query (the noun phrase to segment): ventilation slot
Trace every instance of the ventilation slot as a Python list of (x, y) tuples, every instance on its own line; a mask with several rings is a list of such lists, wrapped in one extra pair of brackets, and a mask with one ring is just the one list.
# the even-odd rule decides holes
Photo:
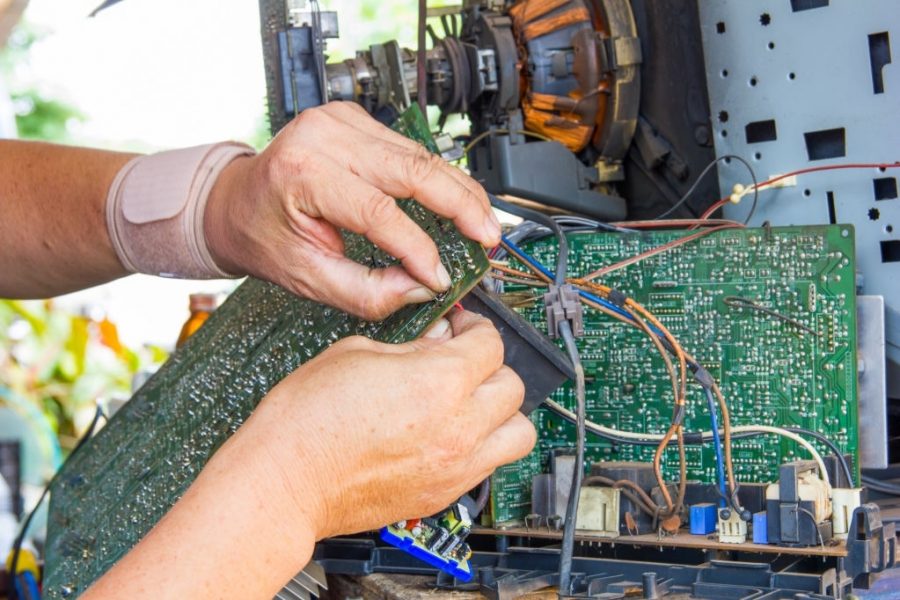
[(884, 241), (880, 242), (881, 246), (882, 262), (887, 263), (900, 262), (900, 241), (894, 240)]
[(766, 120), (748, 123), (745, 128), (746, 140), (748, 144), (773, 141), (777, 140), (776, 120)]
[(793, 12), (798, 12), (812, 9), (821, 8), (829, 6), (829, 0), (791, 0), (791, 5)]
[(808, 155), (810, 161), (821, 160), (844, 157), (846, 155), (845, 128), (837, 128), (833, 129), (804, 133)]
[(833, 191), (826, 192), (828, 213), (829, 215), (829, 223), (833, 225), (837, 223), (836, 216), (835, 197)]
[(870, 60), (874, 94), (884, 94), (883, 67), (892, 62), (891, 55), (889, 35), (886, 31), (881, 33), (871, 34), (868, 37)]
[(885, 200), (889, 200), (898, 198), (898, 190), (896, 177), (887, 177), (885, 178), (878, 178), (873, 180), (874, 193), (874, 197), (876, 201)]

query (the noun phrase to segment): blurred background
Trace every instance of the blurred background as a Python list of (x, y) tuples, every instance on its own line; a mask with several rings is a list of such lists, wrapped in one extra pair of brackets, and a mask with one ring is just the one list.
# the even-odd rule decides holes
[[(263, 148), (269, 139), (257, 2), (245, 0), (126, 0), (89, 17), (101, 0), (0, 0), (0, 138), (15, 138), (143, 153), (231, 139)], [(92, 422), (99, 407), (108, 412), (130, 396), (132, 386), (140, 383), (166, 359), (189, 315), (189, 295), (203, 292), (220, 299), (238, 284), (233, 281), (188, 282), (136, 276), (52, 300), (20, 302), (0, 300), (0, 439), (15, 442), (0, 446), (0, 465), (12, 463), (9, 453), (20, 453), (22, 473), (2, 473), (13, 494), (0, 490), (0, 551), (4, 555), (15, 532), (15, 517), (34, 503), (43, 487)], [(406, 45), (415, 46), (415, 5), (407, 0), (325, 0), (322, 8), (340, 11), (342, 37), (329, 43), (329, 55), (344, 59), (371, 42), (394, 38)], [(7, 507), (6, 497), (18, 498)]]

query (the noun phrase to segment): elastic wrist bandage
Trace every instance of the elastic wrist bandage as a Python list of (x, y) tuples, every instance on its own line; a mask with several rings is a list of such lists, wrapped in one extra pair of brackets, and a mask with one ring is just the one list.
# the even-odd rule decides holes
[(248, 146), (232, 142), (214, 144), (164, 152), (135, 158), (119, 171), (109, 190), (106, 207), (107, 226), (113, 246), (124, 267), (131, 272), (182, 278), (202, 279), (232, 277), (215, 264), (207, 245), (204, 229), (204, 214), (209, 195), (218, 177), (227, 165), (235, 159), (256, 153)]

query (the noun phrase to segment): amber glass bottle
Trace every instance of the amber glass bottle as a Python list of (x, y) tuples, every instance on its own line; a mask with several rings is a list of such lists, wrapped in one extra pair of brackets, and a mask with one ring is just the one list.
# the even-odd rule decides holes
[(217, 296), (213, 294), (190, 294), (190, 316), (182, 328), (176, 344), (176, 348), (180, 348), (203, 324), (217, 307)]

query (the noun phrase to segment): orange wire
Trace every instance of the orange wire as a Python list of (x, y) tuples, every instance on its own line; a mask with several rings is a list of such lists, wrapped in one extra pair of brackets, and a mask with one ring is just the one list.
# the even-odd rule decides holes
[(702, 230), (666, 243), (619, 262), (601, 268), (582, 277), (581, 280), (585, 281), (590, 280), (644, 260), (648, 258), (668, 251), (711, 234), (718, 231), (743, 227), (739, 224), (737, 225), (727, 224), (717, 226)]

